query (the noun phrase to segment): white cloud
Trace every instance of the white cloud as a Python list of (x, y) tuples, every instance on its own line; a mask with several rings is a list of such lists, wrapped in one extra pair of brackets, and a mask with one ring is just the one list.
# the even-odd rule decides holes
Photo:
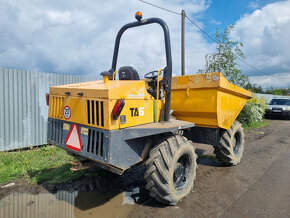
[[(110, 69), (115, 37), (122, 25), (135, 20), (134, 15), (137, 10), (141, 10), (144, 17), (160, 17), (167, 22), (170, 30), (171, 38), (174, 74), (180, 74), (180, 17), (137, 1), (124, 1), (120, 0), (108, 1), (99, 1), (88, 0), (80, 1), (74, 0), (70, 1), (42, 0), (37, 1), (1, 0), (0, 7), (0, 67), (10, 67), (30, 70), (74, 74), (98, 75), (101, 71)], [(157, 68), (164, 67), (165, 61), (163, 35), (161, 28), (155, 24), (130, 30), (124, 34), (121, 43), (118, 66), (125, 65), (134, 65), (141, 75)], [(187, 72), (192, 73), (203, 66), (205, 54), (213, 48), (203, 38), (200, 32), (188, 26), (186, 34)], [(203, 12), (209, 7), (209, 1), (203, 0), (185, 1), (181, 0), (175, 1), (156, 0), (152, 3), (163, 5), (172, 10), (179, 11), (183, 8), (187, 8), (187, 14), (195, 15)]]
[[(279, 74), (274, 74), (270, 76), (250, 76), (250, 82), (253, 84), (260, 85), (261, 87), (290, 87), (290, 74), (288, 73), (277, 73)], [(281, 77), (283, 78), (285, 79), (281, 79)], [(282, 85), (283, 82), (283, 86)]]
[(253, 77), (256, 83), (265, 87), (273, 86), (282, 87), (289, 87), (290, 63), (290, 42), (289, 38), (290, 32), (290, 1), (288, 0), (269, 4), (259, 10), (255, 10), (252, 14), (245, 14), (241, 19), (237, 21), (235, 29), (233, 33), (233, 38), (244, 43), (244, 51), (247, 58), (247, 62), (256, 67), (270, 74), (276, 74), (280, 79), (275, 80), (273, 78), (262, 76), (257, 71), (251, 70), (245, 65), (243, 70)]
[(216, 25), (220, 25), (221, 23), (222, 22), (214, 19), (211, 19), (210, 22), (211, 24)]
[(257, 2), (251, 1), (248, 6), (248, 8), (252, 9), (256, 10), (255, 9), (259, 8), (259, 4)]

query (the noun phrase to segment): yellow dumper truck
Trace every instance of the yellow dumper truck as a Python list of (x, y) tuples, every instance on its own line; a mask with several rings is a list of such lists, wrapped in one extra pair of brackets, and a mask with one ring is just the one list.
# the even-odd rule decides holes
[[(138, 11), (135, 16), (137, 21), (124, 25), (119, 31), (116, 38), (112, 64), (111, 69), (101, 73), (103, 80), (51, 87), (47, 98), (49, 105), (48, 132), (48, 143), (58, 146), (66, 150), (78, 158), (93, 161), (100, 167), (121, 175), (126, 170), (137, 163), (145, 161), (146, 165), (146, 171), (144, 177), (147, 182), (146, 187), (152, 196), (164, 204), (174, 205), (181, 199), (189, 194), (193, 187), (197, 167), (194, 143), (205, 143), (213, 145), (217, 159), (226, 165), (235, 165), (240, 162), (244, 148), (244, 134), (241, 125), (235, 120), (251, 94), (247, 91), (228, 82), (226, 78), (220, 73), (212, 73), (172, 77), (172, 63), (169, 30), (163, 19), (155, 18), (142, 19), (142, 14)], [(124, 66), (116, 70), (120, 39), (126, 29), (155, 23), (162, 27), (165, 41), (166, 66), (162, 69), (144, 74), (145, 79), (141, 80), (136, 69), (130, 66)]]

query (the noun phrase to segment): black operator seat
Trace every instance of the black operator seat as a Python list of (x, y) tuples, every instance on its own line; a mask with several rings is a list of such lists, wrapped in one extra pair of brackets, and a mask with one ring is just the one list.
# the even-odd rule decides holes
[(130, 66), (124, 66), (118, 69), (120, 70), (118, 71), (119, 75), (119, 80), (140, 80), (140, 78), (137, 71), (134, 67)]

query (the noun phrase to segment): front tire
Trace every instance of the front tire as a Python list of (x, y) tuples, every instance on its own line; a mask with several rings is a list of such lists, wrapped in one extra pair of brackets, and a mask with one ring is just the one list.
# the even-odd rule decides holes
[(241, 125), (238, 121), (234, 121), (234, 122), (230, 128), (231, 129), (225, 130), (221, 130), (219, 144), (216, 148), (215, 146), (214, 154), (215, 153), (218, 160), (224, 164), (230, 166), (237, 165), (241, 160), (243, 154), (245, 141), (243, 129)]
[(196, 174), (197, 163), (196, 162), (197, 156), (194, 149), (193, 142), (182, 136), (178, 135), (174, 135), (164, 139), (159, 143), (150, 151), (148, 160), (146, 162), (146, 171), (144, 176), (147, 182), (146, 189), (148, 189), (151, 196), (155, 198), (162, 203), (170, 205), (175, 205), (180, 200), (189, 194), (192, 189)]

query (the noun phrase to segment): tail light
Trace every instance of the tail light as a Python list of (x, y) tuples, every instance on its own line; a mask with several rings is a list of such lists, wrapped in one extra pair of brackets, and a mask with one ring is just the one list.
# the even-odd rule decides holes
[(116, 120), (117, 120), (125, 104), (124, 100), (120, 99), (118, 99), (115, 104), (112, 112), (113, 116), (113, 119)]
[(46, 93), (46, 102), (48, 106), (49, 104), (49, 93)]

